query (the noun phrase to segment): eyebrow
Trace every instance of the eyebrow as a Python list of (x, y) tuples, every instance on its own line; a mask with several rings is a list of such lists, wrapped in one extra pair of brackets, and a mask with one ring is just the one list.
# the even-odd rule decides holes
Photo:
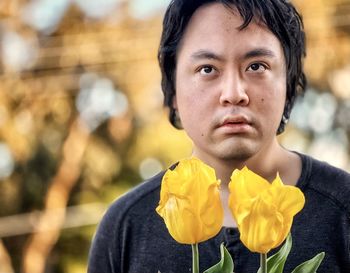
[[(225, 57), (220, 56), (220, 55), (208, 50), (200, 50), (191, 54), (191, 58), (195, 60), (208, 59), (223, 61)], [(263, 56), (276, 58), (276, 54), (272, 51), (268, 49), (264, 48), (257, 48), (247, 52), (243, 55), (242, 59), (248, 59), (256, 57), (261, 57)]]
[(192, 55), (191, 53), (191, 58), (195, 60), (207, 59), (211, 59), (221, 61), (223, 61), (224, 58), (221, 56), (213, 52), (206, 50), (200, 50), (196, 52), (195, 51)]
[(247, 53), (244, 54), (243, 59), (248, 59), (256, 57), (261, 57), (265, 56), (267, 57), (271, 57), (275, 58), (276, 56), (276, 54), (272, 51), (268, 49), (264, 48), (258, 48), (247, 52)]

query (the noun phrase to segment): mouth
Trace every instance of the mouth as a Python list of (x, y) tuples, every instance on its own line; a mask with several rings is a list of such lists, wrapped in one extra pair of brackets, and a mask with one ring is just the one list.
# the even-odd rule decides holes
[(240, 115), (238, 116), (228, 116), (224, 118), (221, 122), (218, 127), (223, 129), (227, 133), (231, 134), (246, 133), (250, 130), (251, 130), (252, 124), (251, 120), (246, 117), (247, 116)]
[(226, 122), (221, 125), (222, 126), (238, 125), (246, 125), (244, 124), (249, 125), (249, 123), (245, 122), (241, 121), (243, 122), (234, 122), (228, 121), (230, 122)]
[(221, 122), (219, 126), (222, 127), (222, 126), (239, 125), (247, 125), (251, 126), (251, 122), (247, 117), (243, 116), (227, 116), (229, 117), (225, 117), (222, 122)]

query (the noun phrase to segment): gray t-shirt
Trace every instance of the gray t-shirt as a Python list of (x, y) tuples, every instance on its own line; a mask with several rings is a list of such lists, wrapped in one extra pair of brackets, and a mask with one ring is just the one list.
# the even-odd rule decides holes
[[(160, 196), (160, 185), (164, 171), (149, 180), (141, 184), (115, 201), (108, 210), (100, 224), (92, 243), (89, 258), (88, 273), (158, 273), (180, 273), (191, 272), (192, 254), (190, 245), (182, 245), (173, 240), (167, 230), (162, 218), (155, 212)], [(286, 263), (284, 272), (290, 273), (296, 266), (313, 257), (318, 253), (324, 251), (326, 255), (318, 271), (320, 273), (350, 273), (350, 175), (341, 170), (307, 156), (300, 154), (302, 161), (302, 173), (296, 185), (305, 193), (306, 201), (304, 209), (295, 217), (292, 228), (293, 246)], [(259, 254), (252, 253), (240, 242), (238, 229), (223, 227), (218, 235), (207, 241), (199, 244), (200, 260), (200, 272), (217, 263), (220, 258), (219, 245), (224, 242), (232, 256), (235, 266), (235, 273), (256, 273), (259, 266)]]

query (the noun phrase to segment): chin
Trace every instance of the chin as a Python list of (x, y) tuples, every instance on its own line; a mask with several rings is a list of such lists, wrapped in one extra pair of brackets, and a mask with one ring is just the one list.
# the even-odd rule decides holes
[(249, 142), (249, 143), (240, 142), (238, 143), (224, 143), (227, 145), (223, 145), (217, 150), (218, 152), (217, 154), (220, 158), (228, 160), (233, 160), (244, 161), (250, 158), (256, 154), (259, 150), (256, 144), (255, 146), (254, 143)]
[(222, 151), (219, 155), (217, 156), (224, 160), (235, 161), (245, 161), (247, 160), (256, 154), (257, 150), (251, 147), (244, 147), (240, 146), (238, 147), (230, 147), (223, 150)]
[(230, 161), (242, 161), (240, 162), (246, 161), (253, 156), (253, 154), (248, 152), (244, 153), (243, 152), (241, 153), (232, 153), (228, 154), (228, 153), (221, 155), (221, 159), (223, 160)]

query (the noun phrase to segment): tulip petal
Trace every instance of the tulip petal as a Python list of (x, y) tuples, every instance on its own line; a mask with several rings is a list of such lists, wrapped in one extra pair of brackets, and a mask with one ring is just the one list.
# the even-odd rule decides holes
[(231, 176), (231, 180), (233, 184), (240, 188), (240, 194), (244, 196), (246, 198), (253, 198), (260, 192), (268, 188), (269, 188), (270, 184), (269, 182), (260, 176), (251, 171), (246, 167), (245, 167), (241, 170), (235, 170)]
[(240, 228), (246, 232), (241, 232), (241, 240), (252, 252), (267, 253), (271, 248), (271, 247), (279, 236), (279, 227), (281, 223), (282, 217), (279, 216), (277, 211), (274, 205), (268, 203), (260, 196), (254, 200), (251, 207), (249, 216), (245, 218)]
[(292, 186), (284, 186), (280, 179), (278, 175), (274, 181), (271, 188), (273, 190), (272, 194), (275, 201), (274, 201), (276, 205), (279, 209), (283, 215), (288, 215), (292, 217), (301, 211), (305, 203), (305, 199), (304, 195), (299, 188)]
[(267, 181), (258, 175), (251, 171), (246, 167), (241, 170), (234, 170), (231, 176), (231, 180), (229, 184), (229, 188), (232, 195), (233, 200), (232, 205), (239, 203), (244, 200), (254, 198), (261, 192), (269, 187), (271, 185)]
[(180, 243), (187, 244), (193, 244), (201, 242), (215, 236), (221, 230), (223, 219), (223, 210), (220, 198), (219, 188), (220, 182), (217, 180), (214, 169), (208, 166), (198, 159), (194, 158), (181, 160), (173, 171), (168, 170), (163, 177), (161, 189), (159, 205), (156, 209), (157, 213), (162, 217), (168, 229), (171, 236)]
[(237, 170), (233, 172), (229, 186), (230, 191), (229, 204), (230, 209), (237, 223), (241, 236), (241, 240), (245, 246), (253, 252), (266, 253), (272, 249), (279, 246), (285, 239), (290, 231), (294, 217), (303, 207), (305, 202), (305, 198), (302, 192), (298, 188), (291, 186), (285, 186), (278, 175), (272, 184), (271, 184), (245, 167), (241, 171)]

